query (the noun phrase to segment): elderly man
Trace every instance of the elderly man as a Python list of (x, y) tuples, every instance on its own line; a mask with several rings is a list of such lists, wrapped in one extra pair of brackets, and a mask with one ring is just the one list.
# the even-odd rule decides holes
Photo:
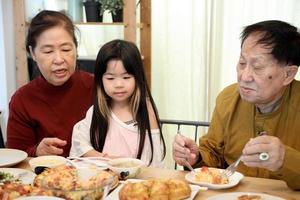
[[(199, 146), (192, 140), (177, 134), (173, 146), (173, 158), (179, 165), (185, 165), (186, 160), (195, 167), (203, 165), (220, 168), (225, 168), (241, 156), (242, 160), (237, 170), (247, 176), (264, 177), (284, 180), (292, 189), (300, 190), (300, 82), (294, 79), (300, 64), (300, 35), (296, 27), (284, 22), (283, 21), (265, 21), (248, 26), (242, 31), (241, 52), (237, 67), (237, 77), (238, 83), (224, 89), (217, 98), (215, 108), (208, 133), (200, 139)], [(266, 152), (263, 158), (261, 152)], [(258, 136), (263, 132), (264, 136)]]

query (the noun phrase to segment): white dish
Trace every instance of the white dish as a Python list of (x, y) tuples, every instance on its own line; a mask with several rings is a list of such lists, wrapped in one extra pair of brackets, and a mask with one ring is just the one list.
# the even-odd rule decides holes
[(11, 149), (5, 148), (4, 149), (0, 149), (0, 167), (7, 167), (12, 166), (26, 159), (28, 155), (26, 152), (19, 150), (15, 149)]
[(108, 161), (108, 163), (109, 169), (116, 173), (120, 178), (121, 179), (133, 178), (141, 171), (141, 167), (145, 165), (144, 162), (138, 159), (132, 158), (116, 158)]
[(15, 178), (20, 180), (22, 182), (20, 183), (27, 184), (32, 184), (34, 179), (36, 175), (36, 174), (28, 170), (16, 168), (0, 168), (0, 171), (3, 172), (12, 174), (14, 177)]
[(258, 195), (262, 197), (263, 199), (264, 200), (284, 200), (284, 199), (279, 197), (266, 194), (260, 193), (255, 193), (239, 192), (235, 192), (231, 193), (226, 193), (213, 196), (206, 199), (207, 200), (231, 200), (238, 199), (239, 196), (244, 195)]
[[(111, 193), (104, 199), (107, 200), (118, 200), (119, 198), (119, 192), (125, 183), (130, 181), (131, 182), (138, 182), (143, 181), (145, 180), (135, 179), (128, 179), (120, 185)], [(197, 185), (191, 185), (190, 183), (190, 185), (192, 192), (190, 197), (184, 200), (190, 200), (194, 199), (194, 198), (201, 187)]]
[[(239, 173), (240, 172), (236, 172), (231, 176), (229, 178), (229, 183), (227, 184), (213, 184), (205, 182), (199, 182), (195, 180), (195, 176), (193, 172), (189, 172), (191, 173), (186, 174), (185, 179), (189, 182), (193, 184), (196, 184), (202, 186), (208, 187), (210, 189), (223, 189), (230, 188), (238, 184), (243, 178), (244, 177), (243, 174)], [(202, 168), (198, 168), (194, 170), (197, 172)], [(221, 173), (223, 170), (223, 169), (219, 169)]]
[(51, 155), (44, 155), (46, 156), (41, 156), (33, 158), (30, 161), (29, 159), (29, 163), (33, 171), (34, 171), (36, 167), (47, 167), (51, 168), (56, 167), (61, 165), (65, 165), (67, 161), (66, 158), (65, 158), (61, 156)]
[(58, 197), (46, 196), (29, 196), (25, 197), (20, 197), (15, 200), (65, 200), (63, 199)]

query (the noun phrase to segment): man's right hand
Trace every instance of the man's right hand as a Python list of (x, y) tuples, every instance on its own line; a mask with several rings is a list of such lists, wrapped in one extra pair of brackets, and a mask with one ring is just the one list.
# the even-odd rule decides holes
[(182, 165), (184, 166), (187, 160), (191, 165), (193, 165), (198, 161), (199, 157), (199, 151), (198, 146), (193, 140), (183, 136), (179, 134), (176, 134), (175, 139), (173, 143), (173, 158), (177, 164)]
[(59, 155), (63, 154), (63, 150), (61, 147), (66, 145), (68, 143), (64, 140), (62, 140), (58, 138), (44, 138), (39, 144), (37, 147), (36, 152), (36, 156), (49, 155)]

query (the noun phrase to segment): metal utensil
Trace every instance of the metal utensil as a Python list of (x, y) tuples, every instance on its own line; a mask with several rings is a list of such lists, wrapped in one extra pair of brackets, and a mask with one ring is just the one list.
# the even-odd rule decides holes
[(111, 160), (109, 159), (106, 160), (102, 159), (98, 159), (98, 161), (104, 160), (103, 161), (103, 163), (97, 162), (97, 160), (95, 159), (93, 159), (89, 157), (67, 157), (67, 159), (72, 160), (77, 160), (82, 161), (87, 163), (92, 164), (99, 167), (107, 167), (107, 165), (106, 161)]
[[(236, 170), (236, 169), (239, 164), (241, 160), (241, 155), (237, 160), (227, 167), (222, 173), (222, 175), (224, 175), (228, 177), (232, 175), (233, 175)], [(263, 132), (258, 132), (257, 135), (257, 137), (265, 135), (267, 135), (267, 132), (265, 131), (261, 131)], [(268, 155), (268, 154), (264, 152), (262, 153), (260, 153), (260, 157), (263, 153), (264, 156), (265, 154)], [(266, 158), (263, 159), (267, 160)]]
[(185, 165), (188, 169), (194, 173), (196, 173), (196, 172), (192, 166), (190, 164), (187, 159), (184, 160), (186, 161), (185, 164), (187, 165)]
[(222, 173), (222, 175), (226, 176), (227, 177), (231, 176), (235, 172), (237, 167), (239, 164), (241, 160), (241, 155), (237, 160), (227, 167)]

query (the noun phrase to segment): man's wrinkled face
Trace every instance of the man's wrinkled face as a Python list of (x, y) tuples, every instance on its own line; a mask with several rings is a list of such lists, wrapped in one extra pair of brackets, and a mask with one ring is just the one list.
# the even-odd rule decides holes
[(257, 44), (257, 42), (260, 38), (260, 34), (251, 34), (244, 42), (241, 49), (240, 59), (237, 65), (237, 76), (240, 94), (242, 99), (254, 104), (258, 105), (262, 104), (267, 104), (271, 102), (281, 96), (283, 92), (286, 85), (285, 79), (286, 77), (286, 71), (287, 67), (277, 62), (277, 61), (270, 52), (272, 49), (265, 46), (261, 44)]

